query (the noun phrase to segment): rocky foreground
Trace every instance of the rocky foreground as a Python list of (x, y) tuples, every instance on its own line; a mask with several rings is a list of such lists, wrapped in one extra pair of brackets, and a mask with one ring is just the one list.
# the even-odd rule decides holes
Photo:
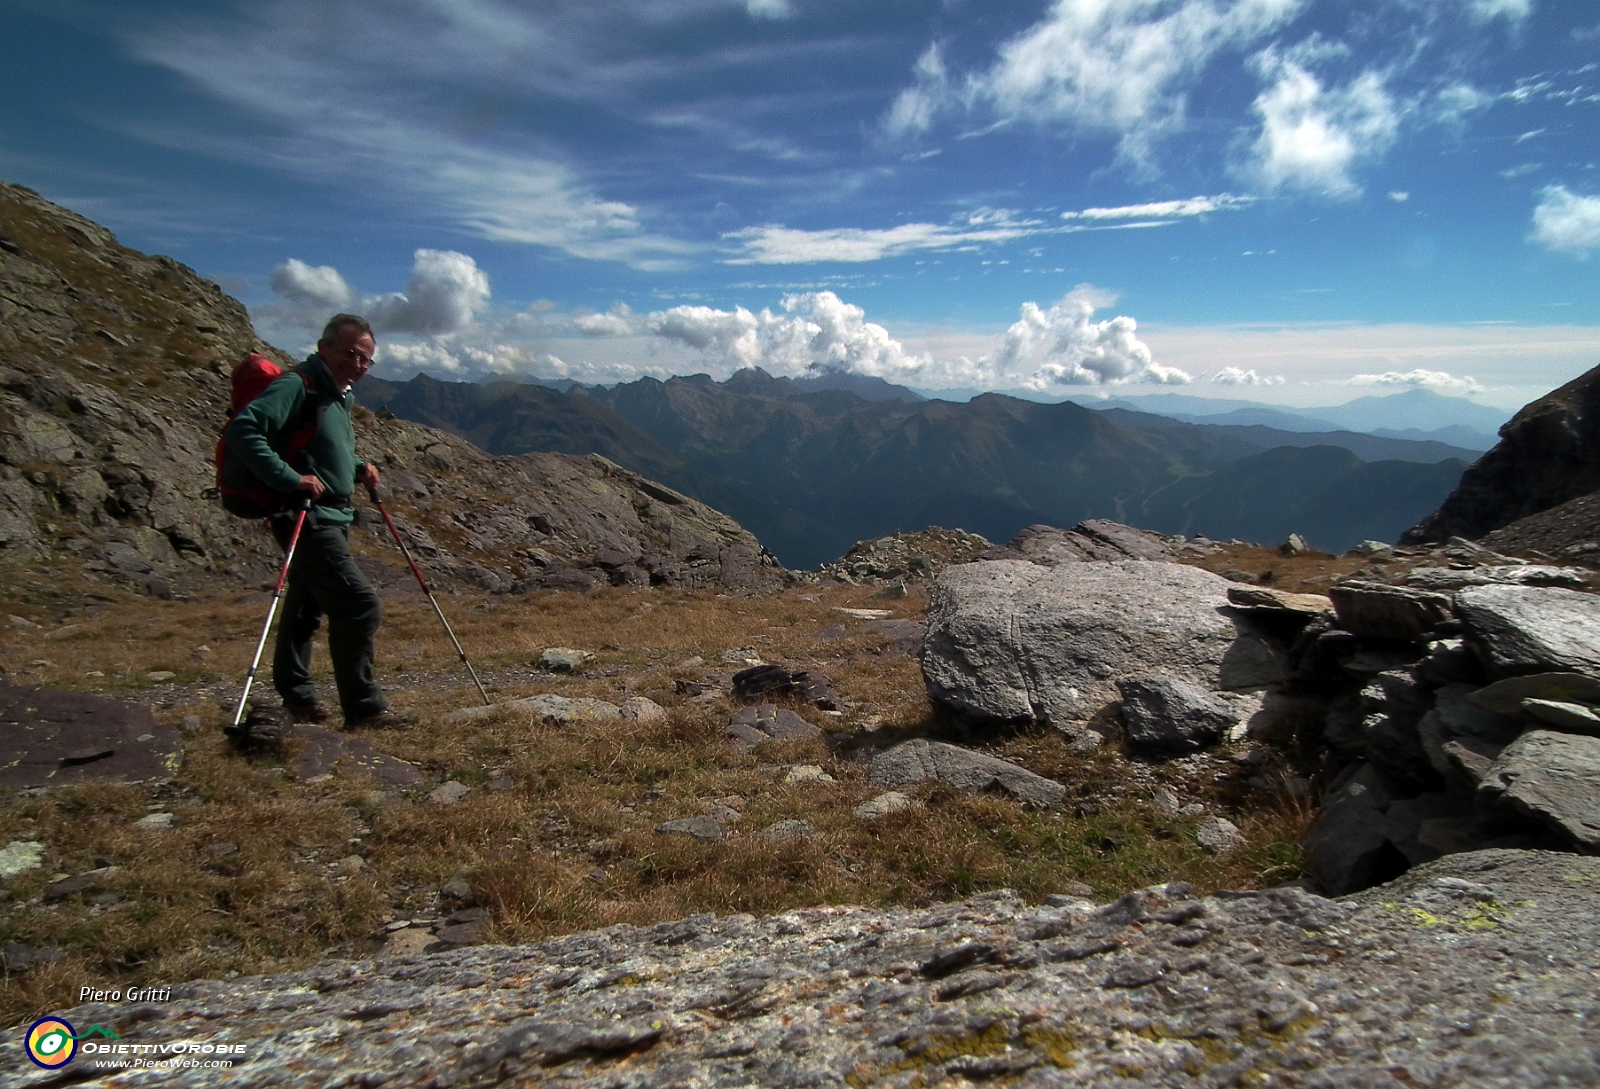
[[(703, 915), (646, 929), (619, 926), (518, 948), (486, 947), (415, 959), (326, 963), (300, 973), (173, 987), (170, 1001), (84, 1005), (63, 1014), (80, 1034), (97, 1023), (114, 1029), (123, 1045), (244, 1044), (233, 1069), (129, 1070), (100, 1084), (467, 1087), (509, 1083), (599, 1087), (960, 1086), (998, 1081), (1017, 1086), (1374, 1086), (1591, 1086), (1600, 1067), (1600, 858), (1502, 849), (1452, 857), (1415, 870), (1393, 884), (1340, 901), (1285, 889), (1194, 898), (1184, 884), (1148, 887), (1103, 906), (1060, 895), (1033, 907), (1003, 891), (918, 911), (823, 907), (763, 918)], [(94, 1055), (81, 1054), (60, 1071), (31, 1070), (14, 1037), (0, 1047), (13, 1086), (65, 1085), (92, 1075)]]

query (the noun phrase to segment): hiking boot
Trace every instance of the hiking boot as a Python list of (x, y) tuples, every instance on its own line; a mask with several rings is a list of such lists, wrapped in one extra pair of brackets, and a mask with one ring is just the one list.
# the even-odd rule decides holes
[(316, 724), (327, 722), (332, 718), (331, 714), (324, 703), (320, 702), (302, 703), (285, 701), (284, 709), (289, 712), (294, 722)]
[(414, 725), (419, 722), (419, 715), (413, 712), (402, 713), (387, 709), (378, 713), (355, 719), (346, 718), (346, 729), (395, 729)]
[(284, 708), (252, 704), (249, 712), (237, 728), (231, 725), (224, 726), (224, 732), (234, 749), (242, 753), (282, 753), (292, 733), (293, 718)]

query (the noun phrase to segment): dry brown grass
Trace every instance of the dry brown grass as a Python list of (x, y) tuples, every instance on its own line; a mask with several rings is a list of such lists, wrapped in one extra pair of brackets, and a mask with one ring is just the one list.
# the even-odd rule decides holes
[[(46, 868), (11, 879), (0, 913), (3, 941), (65, 949), (66, 960), (4, 981), (0, 1020), (13, 1023), (73, 1004), (80, 986), (165, 985), (193, 978), (288, 969), (328, 955), (365, 956), (379, 948), (386, 920), (436, 915), (438, 885), (463, 874), (490, 910), (494, 940), (515, 942), (612, 923), (648, 924), (701, 912), (769, 912), (818, 903), (923, 904), (1006, 886), (1034, 899), (1083, 881), (1103, 896), (1173, 878), (1207, 889), (1277, 883), (1296, 875), (1305, 810), (1215, 777), (1225, 760), (1187, 769), (1133, 763), (1115, 751), (1075, 755), (1049, 730), (990, 739), (984, 747), (1068, 784), (1069, 804), (1058, 813), (1025, 810), (1005, 798), (968, 795), (929, 783), (909, 791), (921, 804), (865, 826), (851, 810), (877, 793), (850, 752), (854, 743), (941, 730), (912, 659), (875, 654), (887, 641), (834, 611), (836, 606), (881, 607), (917, 619), (923, 598), (874, 599), (869, 588), (817, 586), (761, 598), (623, 588), (512, 599), (444, 596), (451, 623), (499, 699), (545, 691), (612, 700), (646, 694), (670, 712), (663, 723), (547, 724), (510, 711), (455, 727), (441, 722), (447, 710), (477, 702), (448, 642), (420, 594), (391, 601), (380, 641), (381, 672), (398, 706), (422, 713), (420, 727), (371, 737), (375, 748), (420, 766), (427, 782), (409, 793), (342, 771), (326, 782), (297, 782), (282, 761), (238, 758), (218, 733), (257, 637), (265, 602), (113, 600), (96, 616), (27, 614), (44, 624), (81, 623), (56, 638), (10, 628), (0, 635), (0, 663), (26, 681), (144, 700), (168, 723), (196, 713), (205, 729), (187, 740), (179, 778), (163, 786), (82, 785), (0, 804), (0, 843), (30, 838), (47, 844)], [(676, 691), (675, 681), (734, 671), (722, 653), (736, 647), (826, 674), (850, 704), (838, 719), (792, 707), (828, 730), (853, 735), (850, 744), (787, 743), (740, 754), (720, 738), (733, 704), (699, 702)], [(1195, 845), (1193, 819), (1159, 812), (1148, 800), (1161, 784), (1224, 811), (1245, 831), (1248, 847), (1222, 860)], [(712, 800), (732, 798), (743, 817), (720, 843), (656, 834), (661, 821), (704, 813)], [(118, 867), (99, 887), (45, 905), (39, 897), (53, 875), (87, 872), (106, 859)], [(580, 676), (539, 675), (526, 668), (542, 649), (559, 644), (596, 655)], [(457, 806), (426, 805), (421, 795), (447, 778), (474, 788)], [(811, 821), (815, 836), (774, 842), (760, 831), (784, 818)], [(820, 763), (834, 782), (787, 784), (783, 765)], [(154, 808), (178, 814), (172, 830), (140, 831), (130, 824)], [(177, 683), (153, 686), (144, 675), (155, 668), (177, 672)], [(332, 867), (350, 854), (364, 861), (354, 874)], [(56, 664), (27, 673), (27, 662), (44, 656)], [(817, 637), (843, 622), (844, 638)], [(504, 776), (512, 789), (486, 789)]]

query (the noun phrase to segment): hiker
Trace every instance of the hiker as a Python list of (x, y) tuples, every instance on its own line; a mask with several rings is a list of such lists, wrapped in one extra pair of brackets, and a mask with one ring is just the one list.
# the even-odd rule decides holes
[[(350, 413), (354, 400), (351, 390), (372, 365), (375, 342), (369, 322), (353, 314), (337, 314), (326, 324), (314, 353), (294, 372), (285, 373), (240, 411), (224, 433), (227, 444), (252, 473), (279, 494), (310, 497), (311, 507), (290, 567), (288, 587), (273, 662), (274, 686), (296, 722), (325, 722), (332, 716), (319, 698), (310, 671), (313, 637), (325, 614), (329, 622), (328, 642), (341, 708), (347, 728), (403, 726), (416, 718), (392, 712), (374, 676), (375, 637), (382, 618), (378, 595), (352, 558), (347, 539), (353, 516), (352, 496), (357, 483), (376, 489), (380, 478), (375, 466), (357, 459)], [(307, 398), (320, 398), (314, 434), (293, 467), (273, 448), (307, 414)], [(292, 505), (272, 517), (272, 533), (286, 549), (297, 512)]]

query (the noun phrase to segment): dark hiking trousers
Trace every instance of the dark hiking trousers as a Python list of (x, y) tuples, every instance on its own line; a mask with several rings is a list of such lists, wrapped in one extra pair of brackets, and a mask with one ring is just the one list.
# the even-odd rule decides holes
[[(312, 523), (308, 518), (293, 557), (273, 663), (274, 687), (285, 702), (305, 705), (319, 700), (310, 670), (314, 633), (319, 629), (323, 615), (328, 617), (328, 645), (342, 712), (347, 720), (361, 719), (385, 711), (388, 703), (374, 677), (375, 637), (381, 621), (381, 606), (376, 592), (355, 562), (348, 548), (347, 527)], [(273, 533), (285, 549), (293, 527), (293, 518), (274, 518)]]

